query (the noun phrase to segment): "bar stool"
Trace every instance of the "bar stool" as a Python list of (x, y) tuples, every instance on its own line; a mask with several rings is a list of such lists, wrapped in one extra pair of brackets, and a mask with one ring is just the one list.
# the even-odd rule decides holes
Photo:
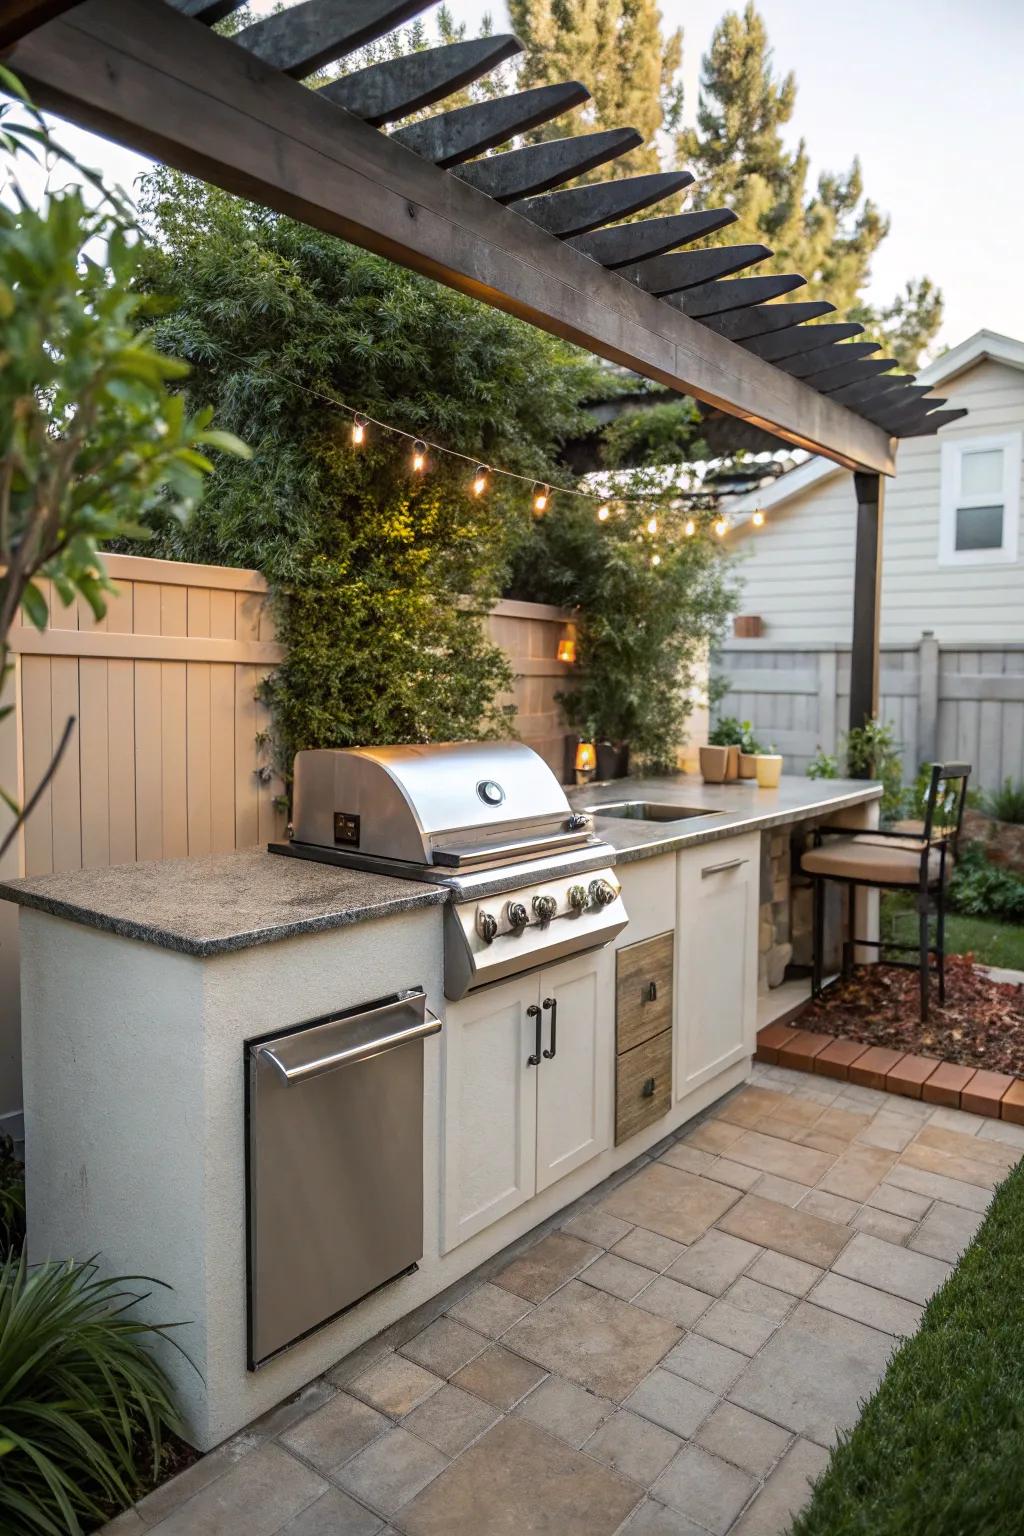
[[(917, 945), (885, 941), (884, 948), (918, 953), (916, 961), (890, 962), (920, 972), (920, 1021), (929, 1018), (929, 957), (936, 956), (940, 1007), (945, 1002), (945, 893), (954, 862), (964, 812), (970, 764), (933, 764), (923, 822), (897, 828), (857, 832), (840, 828), (817, 828), (814, 835), (814, 847), (801, 858), (801, 869), (813, 879), (813, 942), (812, 995), (819, 998), (823, 989), (825, 883), (828, 879), (846, 885), (850, 889), (848, 928), (842, 951), (842, 976), (849, 978), (854, 948), (858, 945), (881, 950), (883, 942), (857, 938), (854, 933), (854, 893), (858, 887), (881, 890), (916, 890), (919, 932)], [(935, 946), (929, 946), (928, 920), (933, 896), (937, 915)]]

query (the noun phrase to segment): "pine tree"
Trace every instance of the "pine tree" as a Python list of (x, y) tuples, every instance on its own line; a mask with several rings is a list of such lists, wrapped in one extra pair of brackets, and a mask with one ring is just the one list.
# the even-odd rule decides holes
[(682, 50), (681, 29), (662, 37), (660, 12), (653, 0), (510, 0), (509, 11), (513, 29), (527, 47), (519, 73), (519, 88), (579, 78), (591, 91), (593, 100), (583, 110), (556, 120), (528, 136), (535, 141), (630, 125), (643, 134), (644, 146), (593, 172), (588, 179), (606, 179), (661, 169), (655, 137), (659, 131), (675, 131), (681, 106), (681, 91), (677, 80)]
[(800, 272), (808, 285), (793, 296), (799, 299), (826, 298), (836, 305), (838, 318), (858, 318), (874, 338), (884, 342), (905, 368), (912, 368), (942, 323), (942, 295), (927, 278), (913, 280), (891, 306), (875, 312), (861, 298), (869, 280), (871, 259), (889, 231), (889, 220), (864, 193), (861, 166), (856, 158), (846, 175), (823, 173), (814, 190), (808, 188), (809, 158), (803, 139), (792, 152), (786, 148), (781, 130), (792, 118), (798, 89), (792, 72), (781, 79), (774, 71), (772, 52), (763, 18), (750, 0), (742, 13), (729, 12), (718, 26), (703, 61), (697, 127), (681, 132), (676, 139), (679, 162), (699, 175), (694, 207), (730, 206), (738, 215), (738, 223), (729, 229), (729, 243), (764, 242), (775, 252), (757, 271)]

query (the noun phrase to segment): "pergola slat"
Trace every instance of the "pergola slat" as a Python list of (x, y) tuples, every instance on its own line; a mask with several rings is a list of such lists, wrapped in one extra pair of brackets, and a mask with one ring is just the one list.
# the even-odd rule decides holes
[(829, 313), (833, 313), (836, 307), (827, 300), (797, 301), (791, 303), (755, 305), (740, 311), (701, 317), (701, 324), (728, 339), (739, 342), (758, 336), (777, 332)]
[(741, 344), (756, 355), (777, 364), (786, 359), (817, 350), (829, 344), (855, 337), (863, 332), (863, 326), (855, 321), (821, 325), (795, 326), (782, 331), (746, 338)]
[(525, 146), (458, 167), (454, 175), (499, 203), (510, 202), (546, 192), (617, 158), (642, 144), (642, 135), (633, 128), (617, 128)]
[(898, 437), (911, 437), (935, 434), (944, 426), (963, 418), (969, 414), (967, 407), (933, 412), (920, 421), (901, 425), (892, 434)]
[(865, 415), (881, 424), (902, 424), (907, 421), (914, 420), (945, 405), (945, 398), (924, 396), (901, 398), (897, 395), (880, 401), (863, 402), (863, 410)]
[(234, 35), (232, 42), (274, 68), (296, 77), (302, 77), (384, 35), (428, 7), (430, 0), (302, 0), (299, 4), (254, 22)]
[(898, 365), (896, 360), (891, 358), (869, 359), (863, 360), (855, 360), (848, 363), (843, 362), (816, 376), (813, 381), (813, 386), (826, 394), (845, 385), (889, 372)]
[(670, 215), (599, 230), (572, 241), (573, 246), (605, 267), (620, 268), (647, 261), (708, 234), (735, 221), (736, 215), (730, 210), (722, 209)]
[(512, 34), (499, 34), (425, 49), (410, 55), (385, 60), (349, 74), (322, 87), (320, 95), (376, 127), (430, 106), (479, 79), (504, 62), (522, 52), (523, 44)]
[(731, 310), (756, 306), (806, 285), (806, 279), (797, 274), (744, 278), (706, 283), (665, 300), (693, 318), (719, 315)]
[(505, 97), (472, 104), (416, 122), (395, 131), (391, 136), (398, 143), (442, 167), (455, 166), (551, 120), (588, 100), (591, 94), (579, 81), (561, 84), (544, 85)]
[(756, 264), (772, 254), (768, 247), (758, 244), (706, 249), (690, 253), (662, 255), (624, 268), (620, 274), (650, 292), (660, 295), (678, 294), (686, 290), (710, 285), (717, 279)]
[(831, 397), (835, 402), (845, 404), (866, 400), (878, 399), (886, 395), (905, 395), (909, 398), (928, 394), (929, 386), (914, 384), (912, 377), (889, 378), (871, 379), (848, 385), (833, 392)]
[(694, 179), (689, 171), (659, 172), (595, 183), (529, 198), (515, 204), (515, 210), (552, 234), (565, 238), (580, 236), (638, 212), (691, 185)]
[(795, 377), (809, 379), (817, 385), (817, 376), (835, 366), (867, 357), (879, 350), (879, 344), (871, 341), (824, 345), (806, 352), (799, 352), (794, 355), (775, 360), (775, 365)]

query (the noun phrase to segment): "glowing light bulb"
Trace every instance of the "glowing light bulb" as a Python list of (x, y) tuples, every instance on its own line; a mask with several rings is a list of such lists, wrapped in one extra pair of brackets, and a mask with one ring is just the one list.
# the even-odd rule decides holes
[(714, 524), (714, 531), (719, 538), (723, 537), (728, 531), (729, 526), (726, 519), (719, 517)]
[(426, 445), (420, 441), (416, 441), (413, 446), (412, 455), (412, 467), (414, 472), (423, 472), (426, 467)]
[(602, 505), (597, 512), (597, 518), (601, 521), (607, 521), (610, 515), (610, 508), (606, 505)]
[(688, 519), (684, 526), (684, 535), (691, 538), (696, 532), (696, 525), (693, 519)]
[(661, 562), (661, 556), (656, 553), (651, 556), (651, 562), (652, 566), (659, 566)]
[(352, 443), (356, 446), (361, 446), (365, 440), (367, 422), (364, 417), (358, 415), (353, 419), (352, 434)]
[(546, 485), (534, 485), (533, 509), (535, 514), (540, 515), (544, 513), (548, 505), (550, 493), (550, 488)]
[(487, 488), (487, 478), (488, 472), (486, 466), (479, 465), (475, 473), (474, 479), (472, 483), (472, 491), (475, 496), (479, 496), (483, 495)]
[(647, 521), (647, 531), (653, 535), (657, 533), (658, 527), (657, 517), (653, 516)]
[(754, 510), (752, 517), (752, 522), (754, 526), (760, 528), (765, 524), (766, 519), (764, 509), (758, 508)]

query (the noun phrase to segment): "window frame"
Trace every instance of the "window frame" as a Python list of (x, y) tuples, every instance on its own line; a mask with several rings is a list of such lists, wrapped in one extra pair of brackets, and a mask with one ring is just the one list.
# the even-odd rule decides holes
[[(1015, 431), (974, 437), (963, 437), (944, 441), (941, 446), (940, 491), (939, 564), (944, 565), (985, 565), (1015, 563), (1019, 560), (1022, 444), (1022, 432)], [(999, 450), (1003, 452), (1003, 540), (1000, 547), (989, 549), (957, 550), (956, 545), (957, 510), (962, 507), (995, 505), (995, 496), (961, 497), (960, 492), (962, 458), (966, 453)]]

